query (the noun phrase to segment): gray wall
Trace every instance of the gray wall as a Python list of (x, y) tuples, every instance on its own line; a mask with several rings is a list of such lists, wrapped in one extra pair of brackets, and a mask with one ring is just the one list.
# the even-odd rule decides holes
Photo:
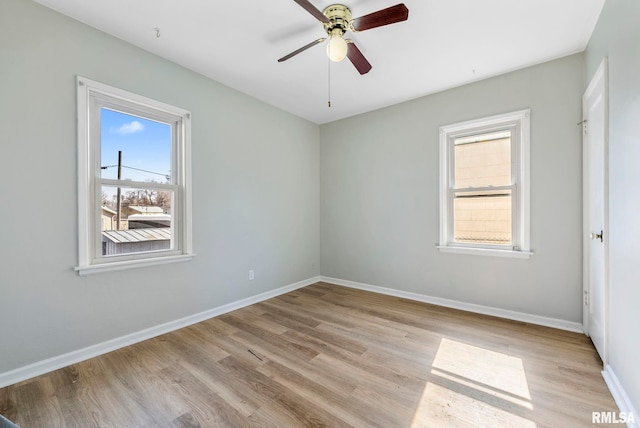
[[(1, 0), (0, 7), (0, 113), (2, 177), (0, 193), (0, 373), (55, 356), (300, 281), (319, 275), (319, 126), (279, 110), (26, 0)], [(183, 263), (80, 277), (72, 269), (77, 263), (76, 124), (75, 78), (77, 74), (190, 110), (192, 114), (193, 188), (193, 220), (195, 261)], [(256, 280), (248, 282), (247, 269), (255, 269)]]
[[(640, 223), (638, 219), (640, 210), (640, 88), (640, 3), (636, 0), (607, 0), (586, 51), (586, 82), (589, 82), (603, 57), (609, 57), (609, 223), (610, 230), (609, 253), (610, 262), (609, 291), (609, 347), (610, 365), (620, 381), (636, 410), (640, 412), (640, 367), (638, 363), (640, 352), (640, 286), (638, 266), (640, 259)], [(636, 421), (640, 415), (635, 414)]]
[[(581, 119), (581, 97), (583, 90), (583, 55), (578, 54), (355, 117), (321, 126), (321, 270), (323, 275), (372, 285), (576, 322), (582, 322), (581, 130), (576, 124)], [(440, 253), (435, 247), (438, 240), (439, 216), (438, 198), (439, 126), (531, 107), (531, 248), (535, 254), (527, 260)]]

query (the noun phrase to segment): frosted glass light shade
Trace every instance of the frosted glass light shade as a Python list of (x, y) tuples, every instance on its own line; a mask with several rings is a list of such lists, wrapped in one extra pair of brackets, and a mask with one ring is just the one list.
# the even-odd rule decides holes
[(333, 34), (330, 38), (329, 42), (327, 46), (327, 54), (330, 60), (336, 62), (340, 62), (346, 57), (347, 53), (347, 44), (341, 35)]

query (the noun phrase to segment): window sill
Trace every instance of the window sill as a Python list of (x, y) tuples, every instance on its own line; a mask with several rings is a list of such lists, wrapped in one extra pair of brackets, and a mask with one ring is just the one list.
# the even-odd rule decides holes
[(437, 245), (438, 251), (445, 253), (452, 253), (472, 255), (487, 256), (511, 258), (524, 259), (528, 259), (534, 254), (529, 251), (504, 250), (496, 249), (461, 247), (451, 246)]
[(135, 268), (174, 263), (190, 261), (194, 258), (195, 254), (189, 254), (187, 255), (183, 255), (160, 257), (145, 259), (123, 261), (74, 267), (74, 269), (81, 276), (106, 272), (123, 270)]

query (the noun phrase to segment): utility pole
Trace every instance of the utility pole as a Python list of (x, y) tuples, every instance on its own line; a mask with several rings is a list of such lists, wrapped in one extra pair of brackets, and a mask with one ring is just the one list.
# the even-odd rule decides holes
[[(121, 230), (121, 188), (117, 186), (117, 200), (116, 223), (116, 230)], [(121, 180), (122, 158), (122, 151), (118, 151), (118, 161), (117, 180), (119, 181)]]

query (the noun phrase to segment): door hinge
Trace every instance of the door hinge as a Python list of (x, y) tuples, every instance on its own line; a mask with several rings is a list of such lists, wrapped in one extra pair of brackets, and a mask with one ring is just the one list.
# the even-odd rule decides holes
[(589, 293), (586, 289), (584, 292), (584, 306), (588, 306), (589, 304)]

